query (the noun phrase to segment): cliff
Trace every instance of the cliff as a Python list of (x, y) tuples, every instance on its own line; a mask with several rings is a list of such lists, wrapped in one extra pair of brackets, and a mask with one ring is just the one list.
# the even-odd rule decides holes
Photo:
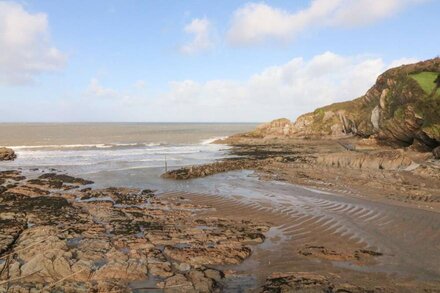
[(416, 149), (431, 150), (440, 145), (440, 83), (440, 57), (414, 64), (402, 66), (388, 70), (379, 76), (373, 87), (369, 89), (365, 95), (351, 101), (332, 104), (318, 109), (311, 113), (303, 114), (293, 123), (287, 119), (279, 119), (263, 125), (244, 136), (253, 137), (341, 137), (352, 135), (367, 138), (373, 137), (382, 142), (388, 144), (402, 146), (408, 146), (413, 145)]

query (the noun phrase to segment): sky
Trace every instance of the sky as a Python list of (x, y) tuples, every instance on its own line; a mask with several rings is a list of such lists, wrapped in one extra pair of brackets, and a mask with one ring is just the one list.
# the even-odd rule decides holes
[(439, 56), (440, 46), (436, 30), (440, 25), (440, 0), (345, 0), (249, 1), (227, 0), (218, 1), (146, 0), (44, 0), (0, 1), (0, 122), (261, 122), (283, 117), (294, 120), (299, 115), (331, 103), (352, 99), (364, 94), (374, 83), (378, 75), (389, 68)]

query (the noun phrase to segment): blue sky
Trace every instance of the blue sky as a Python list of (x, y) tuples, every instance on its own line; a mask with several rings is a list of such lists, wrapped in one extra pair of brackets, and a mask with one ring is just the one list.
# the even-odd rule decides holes
[(440, 26), (440, 0), (356, 0), (272, 1), (261, 2), (237, 1), (148, 1), (124, 0), (90, 1), (29, 0), (25, 1), (0, 1), (0, 122), (38, 121), (207, 121), (264, 121), (280, 117), (294, 118), (303, 113), (328, 103), (354, 98), (364, 93), (374, 82), (378, 74), (389, 67), (434, 57), (439, 54), (439, 42), (434, 30)]

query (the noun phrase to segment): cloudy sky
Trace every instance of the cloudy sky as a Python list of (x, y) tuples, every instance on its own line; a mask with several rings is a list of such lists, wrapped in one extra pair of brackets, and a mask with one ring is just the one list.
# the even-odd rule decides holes
[(390, 67), (434, 57), (440, 54), (439, 40), (436, 31), (440, 26), (440, 0), (312, 0), (255, 2), (231, 0), (214, 1), (98, 0), (89, 1), (67, 0), (28, 0), (24, 1), (0, 1), (0, 122), (54, 121), (65, 122), (71, 121), (220, 122), (259, 122), (281, 117), (292, 119), (319, 106), (360, 96), (372, 85), (379, 74)]

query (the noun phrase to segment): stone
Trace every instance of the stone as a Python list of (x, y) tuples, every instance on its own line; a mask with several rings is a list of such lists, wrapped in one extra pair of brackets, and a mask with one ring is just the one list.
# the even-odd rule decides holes
[(379, 124), (380, 118), (380, 110), (379, 106), (376, 106), (373, 110), (371, 114), (371, 122), (375, 130), (379, 130), (380, 128)]
[(12, 149), (3, 147), (1, 147), (0, 150), (0, 161), (5, 161), (14, 160), (16, 158), (16, 154), (15, 153)]
[(177, 274), (173, 276), (166, 279), (164, 283), (164, 288), (166, 292), (196, 292), (190, 281), (187, 280), (184, 275), (181, 274)]
[(434, 147), (433, 154), (435, 159), (440, 159), (440, 146), (439, 146), (435, 148)]
[(114, 260), (106, 264), (98, 270), (95, 273), (92, 278), (94, 280), (100, 280), (117, 279), (126, 281), (130, 281), (146, 279), (148, 276), (148, 271), (146, 265), (142, 261), (132, 260), (130, 259), (125, 261), (123, 260)]
[[(145, 280), (151, 276), (153, 281), (164, 280), (155, 286), (164, 288), (165, 292), (211, 292), (223, 275), (220, 271), (204, 268), (211, 263), (221, 265), (241, 263), (251, 253), (246, 243), (262, 241), (261, 233), (268, 229), (266, 224), (240, 220), (225, 219), (194, 213), (194, 210), (212, 208), (204, 205), (192, 203), (181, 196), (163, 198), (153, 196), (153, 191), (124, 188), (88, 189), (67, 191), (66, 185), (79, 184), (84, 180), (66, 175), (59, 176), (50, 173), (37, 179), (26, 180), (19, 171), (0, 171), (0, 178), (8, 185), (1, 195), (0, 206), (0, 255), (10, 254), (14, 256), (9, 262), (0, 262), (0, 271), (7, 271), (10, 278), (25, 278), (27, 282), (19, 283), (12, 292), (50, 292), (43, 287), (65, 278), (67, 279), (53, 287), (54, 292), (76, 292), (80, 291), (95, 292), (131, 292), (129, 282)], [(137, 205), (146, 201), (149, 205)], [(89, 202), (85, 198), (94, 199)], [(0, 276), (2, 282), (5, 276)]]
[(189, 272), (188, 276), (197, 292), (211, 292), (214, 284), (213, 280), (209, 278), (207, 278), (203, 272), (198, 270), (194, 270)]
[(380, 107), (381, 109), (385, 109), (386, 107), (386, 99), (389, 92), (389, 89), (387, 88), (385, 89), (383, 89), (383, 90), (380, 97)]
[(206, 269), (204, 272), (205, 276), (208, 278), (215, 280), (216, 282), (220, 282), (221, 280), (224, 276), (221, 272), (213, 269)]
[(175, 269), (179, 271), (184, 273), (190, 271), (191, 267), (189, 264), (185, 263), (175, 263), (173, 264), (175, 268)]
[(318, 274), (305, 272), (300, 272), (296, 273), (274, 273), (270, 275), (267, 279), (262, 291), (267, 293), (272, 292), (331, 292), (332, 285), (326, 277)]
[(193, 178), (204, 177), (228, 171), (237, 170), (251, 169), (263, 164), (265, 162), (255, 160), (241, 159), (236, 160), (230, 160), (220, 161), (208, 164), (186, 167), (181, 168), (176, 170), (172, 170), (162, 174), (162, 177), (171, 179), (180, 180), (185, 180)]
[(151, 275), (161, 277), (161, 278), (168, 277), (173, 275), (171, 265), (169, 262), (160, 262), (158, 263), (149, 263), (148, 265), (148, 269)]

